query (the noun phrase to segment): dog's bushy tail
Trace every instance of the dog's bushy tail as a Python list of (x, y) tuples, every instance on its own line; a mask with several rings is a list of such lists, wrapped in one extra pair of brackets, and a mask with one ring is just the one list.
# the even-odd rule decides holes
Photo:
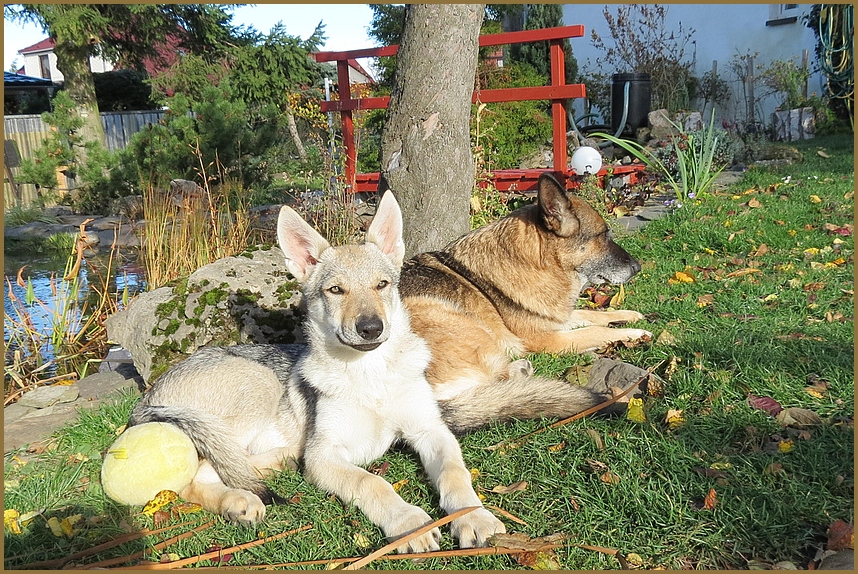
[[(513, 368), (518, 362), (512, 364), (508, 379), (500, 379), (479, 384), (449, 400), (439, 401), (443, 418), (450, 429), (455, 433), (460, 434), (496, 421), (521, 420), (539, 418), (567, 418), (609, 400), (613, 395), (611, 388), (624, 390), (633, 384), (637, 386), (631, 396), (641, 396), (645, 393), (649, 374), (646, 370), (620, 361), (600, 358), (590, 367), (587, 385), (581, 386), (561, 380), (530, 375), (532, 368), (519, 371)], [(626, 403), (615, 403), (604, 409), (604, 413), (621, 413), (626, 411)]]
[(200, 457), (205, 458), (214, 468), (224, 483), (231, 488), (247, 490), (256, 494), (267, 504), (278, 498), (263, 481), (250, 462), (243, 448), (237, 442), (231, 430), (216, 416), (197, 410), (186, 407), (151, 405), (141, 402), (133, 409), (128, 426), (152, 422), (168, 423), (177, 427), (190, 438)]
[(533, 376), (522, 376), (479, 385), (450, 399), (439, 402), (444, 421), (454, 433), (461, 434), (494, 422), (531, 419), (544, 417), (566, 418), (610, 399), (611, 395), (559, 380)]

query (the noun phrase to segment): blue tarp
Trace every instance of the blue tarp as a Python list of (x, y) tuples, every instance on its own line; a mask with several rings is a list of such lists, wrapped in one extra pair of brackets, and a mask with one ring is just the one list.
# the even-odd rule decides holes
[(6, 72), (4, 72), (4, 86), (9, 87), (49, 87), (54, 85), (52, 81), (48, 79), (34, 77)]

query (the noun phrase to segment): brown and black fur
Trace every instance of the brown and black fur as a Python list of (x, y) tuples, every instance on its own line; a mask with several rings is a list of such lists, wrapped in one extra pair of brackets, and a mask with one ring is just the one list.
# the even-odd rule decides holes
[(405, 263), (399, 289), (412, 317), (413, 330), (427, 342), (433, 355), (426, 375), (442, 407), (446, 422), (457, 433), (498, 420), (569, 416), (604, 401), (611, 393), (602, 382), (589, 388), (533, 376), (529, 361), (510, 359), (530, 352), (581, 353), (616, 341), (637, 339), (650, 334), (645, 330), (609, 328), (610, 323), (642, 320), (643, 316), (635, 311), (596, 311), (575, 309), (580, 292), (588, 284), (626, 282), (640, 270), (640, 264), (610, 238), (608, 225), (585, 201), (568, 193), (547, 173), (539, 179), (538, 201), (457, 240), (440, 251), (420, 254)]

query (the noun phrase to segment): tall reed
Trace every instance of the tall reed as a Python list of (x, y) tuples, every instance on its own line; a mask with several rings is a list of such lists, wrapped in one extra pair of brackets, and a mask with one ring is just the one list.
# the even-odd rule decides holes
[(222, 165), (216, 165), (217, 176), (207, 173), (212, 166), (206, 166), (201, 163), (198, 174), (202, 184), (196, 192), (173, 195), (157, 189), (150, 182), (143, 199), (143, 209), (146, 226), (140, 253), (145, 268), (149, 288), (154, 289), (180, 277), (186, 276), (200, 267), (222, 258), (240, 253), (251, 243), (253, 236), (243, 186), (227, 175)]
[[(4, 405), (13, 402), (25, 391), (41, 384), (47, 384), (62, 379), (85, 377), (92, 363), (100, 361), (107, 352), (107, 337), (103, 319), (116, 311), (122, 301), (128, 302), (127, 284), (121, 293), (110, 293), (109, 284), (117, 251), (115, 240), (111, 247), (109, 256), (103, 270), (96, 265), (86, 265), (84, 253), (90, 243), (84, 227), (92, 220), (87, 220), (82, 224), (65, 266), (62, 277), (50, 276), (51, 296), (45, 299), (37, 297), (31, 278), (24, 279), (24, 267), (19, 270), (15, 284), (25, 290), (23, 299), (15, 295), (11, 280), (6, 278), (7, 294), (10, 305), (4, 311), (4, 327), (6, 339), (6, 355), (4, 365)], [(34, 313), (41, 313), (46, 320), (34, 319)], [(86, 278), (81, 271), (85, 264), (87, 271)]]

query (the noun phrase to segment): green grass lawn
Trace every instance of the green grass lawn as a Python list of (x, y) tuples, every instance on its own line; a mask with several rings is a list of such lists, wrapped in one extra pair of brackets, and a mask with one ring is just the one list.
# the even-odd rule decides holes
[[(653, 568), (749, 568), (787, 560), (804, 569), (826, 543), (828, 526), (837, 519), (853, 522), (854, 491), (853, 242), (854, 177), (852, 140), (842, 137), (819, 138), (798, 145), (805, 161), (790, 166), (749, 169), (740, 184), (690, 200), (673, 215), (618, 241), (642, 262), (643, 271), (626, 286), (624, 307), (643, 311), (656, 338), (649, 344), (608, 350), (609, 354), (646, 368), (655, 367), (666, 383), (658, 393), (645, 399), (646, 422), (596, 416), (535, 435), (516, 448), (485, 448), (547, 426), (548, 420), (494, 426), (462, 437), (466, 465), (479, 471), (474, 483), (489, 503), (521, 520), (504, 519), (509, 530), (535, 537), (563, 533), (571, 543), (617, 549), (634, 566)], [(6, 456), (4, 509), (39, 514), (17, 534), (5, 528), (4, 566), (9, 568), (70, 555), (142, 527), (154, 528), (153, 519), (107, 500), (99, 484), (100, 457), (126, 419), (136, 398), (129, 395), (58, 432), (57, 448), (24, 466)], [(363, 556), (385, 544), (382, 534), (356, 510), (319, 491), (294, 473), (282, 473), (270, 483), (290, 504), (270, 508), (266, 523), (257, 529), (233, 527), (204, 512), (174, 517), (165, 524), (189, 524), (129, 542), (80, 561), (84, 564), (139, 552), (215, 519), (213, 525), (152, 554), (184, 558), (310, 525), (308, 530), (234, 553), (225, 565), (234, 566)], [(393, 450), (382, 459), (390, 464), (384, 478), (392, 483), (401, 482), (400, 495), (440, 519), (437, 499), (415, 457), (406, 450)], [(369, 567), (383, 569), (522, 569), (514, 556), (432, 558), (425, 561), (374, 561)], [(822, 423), (805, 428), (784, 427), (770, 414), (749, 404), (748, 395), (771, 398), (783, 406), (813, 410)], [(554, 551), (564, 569), (619, 568), (618, 559), (602, 552), (570, 546)], [(561, 375), (582, 357), (533, 356), (540, 372)], [(53, 535), (47, 520), (79, 515), (72, 537)], [(491, 492), (491, 488), (527, 480), (526, 489), (504, 495)], [(669, 410), (680, 410), (683, 423), (673, 429), (665, 420)], [(442, 549), (455, 548), (446, 529)], [(665, 331), (674, 338), (669, 344), (658, 338)], [(676, 281), (678, 271), (695, 282)]]

